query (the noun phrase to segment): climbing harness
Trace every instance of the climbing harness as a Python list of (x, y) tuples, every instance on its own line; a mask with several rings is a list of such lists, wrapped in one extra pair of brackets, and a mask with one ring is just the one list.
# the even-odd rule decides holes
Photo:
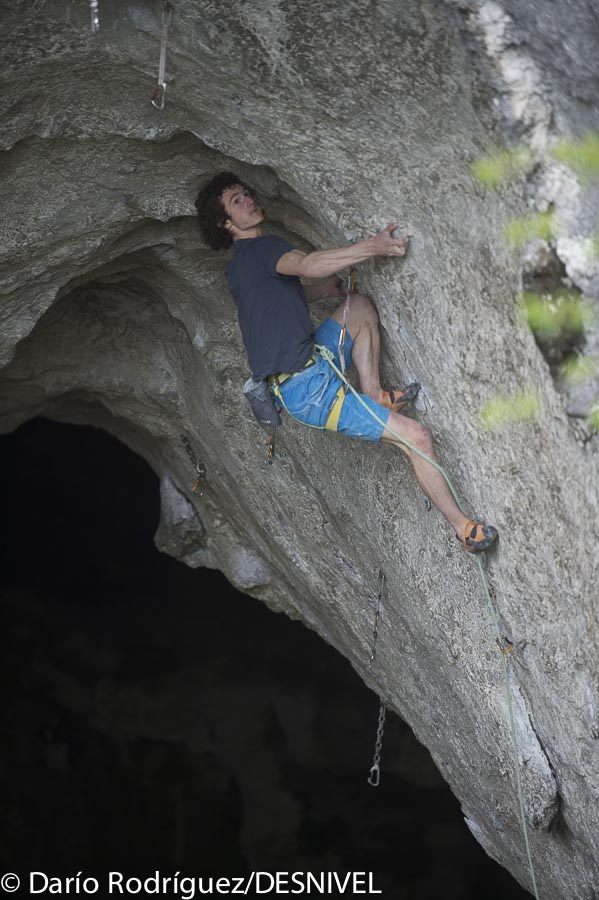
[[(340, 417), (347, 390), (344, 383), (342, 383), (335, 395), (328, 410), (324, 425), (313, 425), (302, 422), (303, 425), (320, 430), (337, 431)], [(280, 390), (280, 386), (290, 379), (304, 372), (306, 368), (312, 366), (315, 362), (314, 353), (308, 360), (302, 369), (292, 373), (281, 373), (269, 376), (268, 382), (278, 401), (289, 416), (297, 421), (301, 421), (290, 413), (285, 403), (284, 399)]]
[[(351, 298), (352, 293), (354, 292), (357, 274), (357, 267), (351, 267), (347, 280), (346, 295), (346, 299), (344, 309), (342, 325), (338, 345), (338, 353), (341, 364), (341, 370), (344, 377), (346, 371), (344, 349)], [(347, 394), (347, 383), (344, 383), (344, 393)]]
[[(498, 615), (493, 603), (481, 559), (475, 558), (484, 592), (496, 632), (496, 638), (501, 654), (505, 689), (510, 727), (521, 823), (533, 890), (536, 900), (539, 898), (535, 872), (531, 854), (525, 812), (518, 747), (507, 660), (514, 647), (506, 638), (507, 645), (503, 645), (500, 629)], [(413, 445), (379, 417), (364, 401), (358, 392), (348, 382), (348, 387), (373, 418), (378, 422), (400, 442), (435, 468), (443, 477), (460, 511), (464, 514), (461, 504), (449, 476), (441, 466)], [(330, 349), (323, 345), (315, 345), (315, 351), (319, 353), (342, 381), (348, 381), (334, 362), (334, 355)]]
[(192, 489), (193, 492), (198, 494), (198, 496), (203, 496), (205, 491), (204, 481), (205, 483), (206, 469), (204, 464), (202, 461), (198, 461), (195, 455), (191, 444), (187, 436), (182, 434), (181, 437), (183, 443), (186, 451), (195, 470), (196, 476)]
[[(378, 721), (373, 762), (367, 780), (370, 785), (374, 787), (378, 787), (380, 780), (380, 764), (386, 712), (386, 706), (382, 698), (380, 701)], [(368, 671), (371, 671), (376, 657), (376, 653), (378, 637), (378, 630), (383, 591), (385, 582), (385, 574), (379, 569), (379, 585), (373, 632), (373, 637), (368, 667)]]
[(151, 99), (152, 105), (159, 109), (163, 109), (165, 105), (166, 93), (166, 82), (165, 78), (166, 66), (166, 56), (168, 33), (168, 29), (171, 23), (173, 8), (169, 1), (165, 0), (163, 7), (162, 20), (161, 46), (159, 63), (158, 80)]
[(98, 33), (100, 25), (99, 20), (99, 0), (90, 0), (91, 27), (92, 33)]
[[(288, 410), (279, 387), (290, 379), (302, 373), (316, 362), (314, 352), (301, 369), (294, 372), (273, 374), (261, 381), (257, 381), (252, 378), (248, 379), (243, 387), (244, 395), (250, 403), (253, 412), (260, 424), (271, 426), (273, 430), (266, 440), (269, 465), (273, 462), (275, 455), (275, 428), (282, 424), (275, 398), (290, 417), (296, 419)], [(323, 426), (307, 425), (320, 430), (337, 431), (343, 405), (348, 388), (345, 376), (341, 385), (331, 403)], [(338, 344), (342, 370), (345, 374), (345, 365), (344, 348), (351, 296), (355, 288), (357, 270), (352, 266), (347, 282), (343, 322)]]

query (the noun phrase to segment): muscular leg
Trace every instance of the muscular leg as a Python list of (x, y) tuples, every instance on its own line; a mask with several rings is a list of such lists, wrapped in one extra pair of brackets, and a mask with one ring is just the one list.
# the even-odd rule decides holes
[[(358, 372), (361, 392), (380, 403), (383, 393), (379, 378), (380, 340), (379, 329), (379, 319), (377, 311), (371, 299), (366, 295), (354, 293), (351, 297), (347, 326), (350, 335), (353, 341), (352, 352), (352, 360)], [(345, 304), (344, 301), (333, 313), (331, 317), (342, 325)]]
[[(413, 467), (419, 485), (425, 494), (453, 527), (457, 535), (461, 540), (468, 520), (460, 511), (442, 474), (425, 460), (401, 443), (386, 428), (382, 436), (382, 440), (396, 445), (407, 455)], [(431, 435), (429, 431), (418, 423), (409, 418), (396, 413), (390, 413), (387, 424), (419, 450), (436, 462)]]
[[(352, 294), (348, 322), (348, 330), (353, 340), (352, 359), (358, 371), (362, 393), (379, 402), (383, 393), (380, 385), (379, 374), (380, 343), (378, 314), (370, 298), (362, 294)], [(442, 474), (427, 462), (400, 442), (386, 429), (382, 436), (382, 440), (395, 444), (408, 456), (421, 489), (452, 526), (461, 540), (468, 520), (460, 511)], [(431, 435), (428, 430), (408, 417), (391, 412), (387, 424), (415, 447), (436, 462)], [(344, 302), (330, 316), (342, 325), (343, 320)]]

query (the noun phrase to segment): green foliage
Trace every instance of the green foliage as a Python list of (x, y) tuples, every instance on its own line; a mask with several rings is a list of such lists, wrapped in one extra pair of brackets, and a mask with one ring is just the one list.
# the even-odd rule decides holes
[(563, 364), (561, 368), (561, 377), (564, 383), (569, 387), (573, 387), (578, 386), (596, 377), (599, 373), (599, 357), (593, 356), (571, 355)]
[(547, 339), (560, 337), (569, 338), (583, 333), (593, 322), (593, 312), (589, 304), (581, 299), (580, 295), (564, 289), (555, 292), (550, 295), (542, 295), (531, 292), (524, 292), (522, 296), (524, 313), (527, 322), (534, 334)]
[[(566, 385), (575, 387), (599, 376), (599, 357), (572, 353), (593, 321), (592, 309), (577, 293), (562, 289), (549, 294), (523, 292), (523, 309), (524, 317), (548, 360), (556, 368), (560, 359), (569, 354), (560, 365), (560, 376)], [(533, 169), (534, 161), (531, 153), (524, 145), (511, 149), (499, 150), (475, 162), (471, 167), (472, 175), (479, 183), (488, 188), (497, 188), (501, 183)], [(522, 391), (513, 396), (497, 395), (489, 400), (480, 411), (482, 427), (492, 430), (506, 424), (532, 420), (540, 413), (539, 395), (530, 391)], [(599, 174), (599, 132), (587, 134), (581, 141), (558, 140), (550, 151), (554, 159), (568, 166), (581, 178), (596, 178)], [(519, 249), (534, 237), (549, 242), (556, 237), (557, 227), (551, 212), (543, 213), (534, 212), (512, 220), (506, 226), (504, 231), (507, 242)], [(589, 431), (599, 434), (599, 398), (586, 420)], [(599, 258), (599, 229), (591, 241), (591, 259)]]
[[(475, 161), (471, 166), (472, 177), (486, 187), (496, 188), (503, 182), (531, 169), (534, 163), (531, 151), (523, 144), (511, 149), (499, 149)], [(554, 159), (567, 165), (580, 174), (591, 177), (599, 174), (599, 133), (590, 133), (578, 141), (560, 139), (554, 145), (551, 152)]]
[(527, 242), (533, 238), (539, 238), (549, 241), (553, 234), (553, 216), (551, 212), (542, 213), (536, 212), (513, 219), (507, 223), (504, 229), (505, 236), (509, 243), (517, 247), (521, 247)]
[(591, 433), (595, 434), (599, 432), (599, 402), (591, 411), (587, 417), (586, 422), (588, 428)]
[(483, 429), (494, 430), (503, 425), (536, 419), (540, 411), (540, 405), (537, 393), (533, 391), (522, 391), (514, 395), (496, 395), (484, 404), (480, 412), (480, 419)]
[(564, 163), (581, 175), (588, 177), (599, 175), (599, 133), (589, 133), (579, 141), (568, 141), (564, 139), (557, 142), (552, 150), (552, 154), (557, 161)]
[(503, 181), (514, 177), (529, 168), (532, 164), (531, 152), (524, 146), (520, 146), (513, 149), (507, 149), (499, 150), (474, 162), (470, 168), (474, 179), (486, 187), (495, 188)]

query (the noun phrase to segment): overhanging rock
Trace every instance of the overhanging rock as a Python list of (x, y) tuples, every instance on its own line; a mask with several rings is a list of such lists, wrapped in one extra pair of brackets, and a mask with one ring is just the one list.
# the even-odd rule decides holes
[[(395, 449), (352, 442), (285, 422), (274, 467), (266, 463), (262, 434), (248, 416), (241, 390), (248, 369), (223, 271), (228, 256), (202, 247), (194, 220), (193, 198), (205, 177), (229, 167), (255, 186), (268, 210), (267, 226), (303, 249), (330, 247), (369, 235), (394, 219), (414, 238), (406, 261), (376, 259), (360, 266), (359, 287), (374, 296), (381, 318), (385, 383), (417, 379), (424, 385), (417, 415), (434, 433), (436, 446), (470, 513), (483, 514), (501, 530), (500, 547), (486, 563), (505, 633), (515, 645), (509, 666), (531, 844), (542, 898), (599, 898), (599, 767), (597, 561), (597, 442), (580, 441), (540, 352), (518, 313), (521, 265), (502, 240), (502, 225), (526, 206), (524, 182), (490, 195), (473, 180), (469, 165), (510, 133), (529, 141), (537, 153), (558, 129), (569, 138), (598, 125), (596, 93), (580, 99), (595, 77), (583, 57), (563, 82), (550, 50), (554, 24), (543, 17), (528, 47), (529, 22), (506, 4), (346, 2), (341, 20), (338, 4), (179, 0), (169, 33), (167, 106), (160, 113), (149, 104), (159, 60), (160, 8), (100, 2), (101, 31), (91, 35), (85, 3), (17, 0), (5, 14), (0, 145), (3, 149), (2, 316), (0, 429), (6, 433), (36, 414), (106, 428), (147, 459), (161, 480), (162, 518), (157, 543), (189, 564), (220, 567), (235, 585), (310, 626), (348, 658), (359, 673), (412, 727), (461, 801), (468, 825), (484, 848), (530, 887), (515, 791), (514, 766), (499, 654), (475, 568), (436, 513), (427, 511), (408, 464)], [(488, 433), (479, 430), (479, 409), (499, 391), (513, 395), (525, 386), (539, 394), (538, 419)], [(374, 675), (367, 672), (379, 567), (388, 578)], [(597, 35), (592, 10), (581, 1), (560, 8), (574, 34)], [(207, 468), (204, 496), (191, 492), (195, 475), (182, 435)], [(572, 273), (595, 300), (596, 272)], [(525, 79), (531, 63), (545, 88)], [(590, 230), (588, 196), (578, 198)]]

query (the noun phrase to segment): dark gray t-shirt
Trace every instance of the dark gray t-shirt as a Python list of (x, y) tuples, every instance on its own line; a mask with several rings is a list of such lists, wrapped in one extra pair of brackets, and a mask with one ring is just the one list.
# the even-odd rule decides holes
[(296, 371), (302, 368), (311, 354), (314, 329), (303, 287), (298, 277), (281, 275), (275, 271), (280, 256), (294, 248), (285, 240), (275, 235), (270, 234), (257, 237), (235, 240), (233, 247), (234, 255), (226, 269), (227, 282), (238, 309), (239, 323), (252, 374), (258, 380), (271, 374)]

